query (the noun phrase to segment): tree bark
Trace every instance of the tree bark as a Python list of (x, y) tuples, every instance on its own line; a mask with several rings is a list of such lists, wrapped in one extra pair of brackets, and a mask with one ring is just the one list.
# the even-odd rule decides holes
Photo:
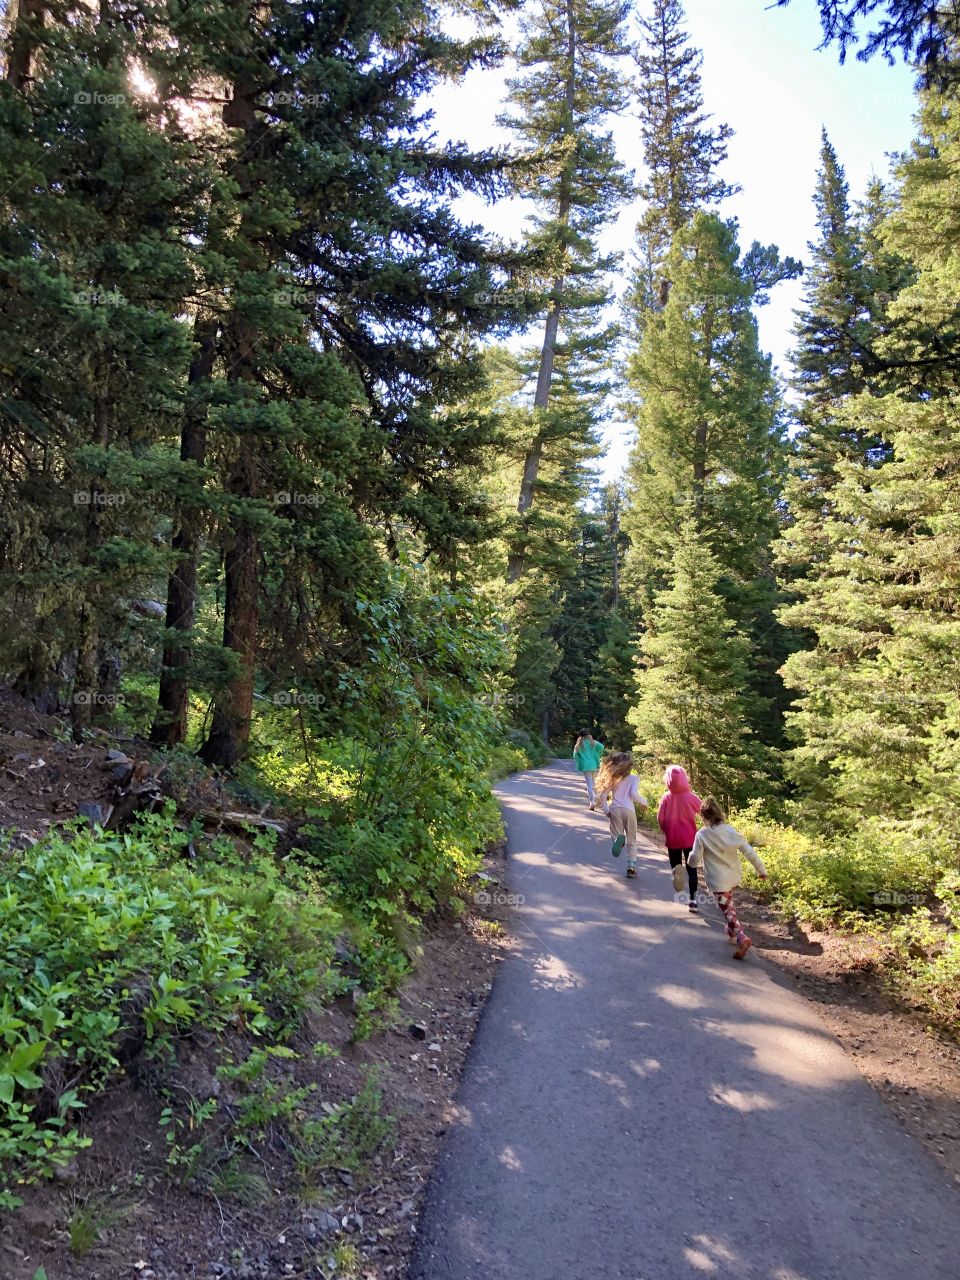
[[(171, 542), (177, 560), (168, 581), (166, 620), (167, 636), (164, 646), (157, 707), (150, 737), (154, 745), (169, 748), (184, 741), (187, 730), (190, 650), (187, 636), (195, 621), (198, 559), (202, 523), (201, 511), (190, 503), (183, 503), (179, 512), (180, 522)], [(217, 322), (212, 316), (197, 315), (194, 325), (194, 350), (188, 376), (188, 400), (181, 431), (180, 460), (203, 466), (207, 457), (206, 404), (198, 390), (212, 375), (216, 354)]]
[[(225, 605), (223, 646), (235, 654), (238, 663), (237, 672), (217, 696), (210, 733), (200, 755), (207, 764), (231, 769), (243, 758), (248, 747), (252, 715), (256, 649), (259, 617), (259, 543), (255, 530), (241, 518), (235, 522), (233, 539), (225, 557)], [(256, 490), (255, 458), (251, 446), (244, 444), (231, 475), (230, 491), (240, 498), (253, 496)]]
[[(235, 654), (236, 672), (217, 695), (210, 732), (200, 754), (207, 764), (231, 770), (247, 753), (251, 726), (259, 613), (259, 540), (255, 527), (243, 516), (243, 501), (257, 497), (259, 486), (256, 443), (243, 435), (237, 443), (237, 454), (230, 472), (229, 491), (240, 500), (232, 524), (232, 537), (225, 555), (225, 602), (223, 646)], [(234, 169), (241, 200), (247, 204), (240, 217), (236, 240), (239, 254), (245, 253), (242, 246), (256, 244), (258, 252), (246, 251), (246, 259), (238, 264), (246, 270), (265, 270), (262, 233), (250, 227), (250, 203), (255, 187), (250, 165), (261, 153), (263, 137), (254, 104), (258, 88), (246, 71), (234, 82), (232, 97), (224, 106), (224, 123), (244, 131), (241, 156)], [(224, 352), (229, 382), (256, 385), (257, 354), (264, 340), (242, 310), (242, 303), (230, 316), (224, 326)]]
[[(707, 454), (709, 439), (709, 423), (705, 417), (699, 420), (696, 427), (694, 447), (693, 474), (694, 510), (698, 532), (703, 526), (703, 512), (705, 496), (707, 471)], [(708, 313), (705, 319), (704, 329), (705, 343), (705, 359), (708, 371), (712, 368), (712, 341), (713, 319), (712, 314)]]
[(36, 28), (42, 23), (45, 10), (45, 0), (12, 0), (5, 40), (6, 50), (4, 79), (19, 91), (23, 91), (29, 79), (34, 51), (37, 43)]
[[(99, 629), (98, 589), (95, 580), (91, 579), (85, 590), (78, 621), (78, 656), (71, 703), (72, 736), (76, 743), (83, 743), (85, 732), (91, 725), (99, 689), (98, 673)], [(86, 515), (85, 547), (87, 567), (91, 566), (101, 538), (100, 527), (100, 506), (105, 495), (94, 480), (88, 491), (88, 509)], [(98, 382), (100, 389), (94, 407), (94, 430), (92, 443), (105, 448), (109, 442), (109, 376), (104, 368)]]
[[(516, 543), (508, 558), (507, 579), (512, 583), (519, 579), (526, 569), (527, 547), (522, 525), (524, 516), (533, 506), (545, 439), (544, 431), (538, 430), (525, 456), (517, 509), (521, 524)], [(565, 281), (563, 276), (554, 279), (552, 286), (552, 304), (547, 317), (534, 402), (534, 410), (545, 410), (548, 406), (554, 369), (556, 348), (562, 309), (562, 293)], [(574, 135), (577, 39), (572, 0), (568, 0), (566, 8), (568, 65), (565, 89), (566, 125), (570, 136)], [(564, 227), (568, 224), (572, 203), (573, 173), (574, 160), (571, 153), (561, 176), (556, 220)]]

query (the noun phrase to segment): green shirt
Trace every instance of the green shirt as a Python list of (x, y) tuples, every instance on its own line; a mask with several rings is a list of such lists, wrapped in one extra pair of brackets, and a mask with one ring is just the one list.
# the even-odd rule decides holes
[(600, 760), (604, 750), (604, 745), (600, 742), (584, 739), (579, 749), (572, 754), (578, 771), (585, 772), (594, 772), (599, 768)]

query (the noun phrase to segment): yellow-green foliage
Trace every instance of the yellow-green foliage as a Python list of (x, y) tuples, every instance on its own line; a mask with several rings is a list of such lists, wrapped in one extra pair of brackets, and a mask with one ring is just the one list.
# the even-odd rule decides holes
[(855, 833), (832, 837), (805, 832), (768, 820), (755, 806), (733, 816), (733, 821), (760, 852), (769, 873), (768, 881), (752, 880), (751, 889), (798, 918), (815, 925), (837, 924), (881, 938), (879, 965), (887, 981), (936, 1025), (955, 1034), (960, 1030), (960, 875), (956, 841), (949, 830), (931, 830), (920, 824), (893, 824), (876, 820), (863, 823)]
[(855, 833), (831, 836), (802, 831), (765, 818), (756, 804), (732, 816), (732, 820), (761, 854), (770, 876), (758, 891), (799, 918), (818, 923), (850, 917), (851, 913), (887, 912), (917, 906), (934, 891), (945, 870), (956, 864), (956, 851), (947, 835), (909, 824), (864, 822)]
[(884, 961), (884, 969), (890, 981), (916, 1004), (933, 1023), (956, 1034), (960, 1031), (960, 873), (951, 870), (936, 886), (936, 909), (924, 907), (913, 912), (890, 930)]

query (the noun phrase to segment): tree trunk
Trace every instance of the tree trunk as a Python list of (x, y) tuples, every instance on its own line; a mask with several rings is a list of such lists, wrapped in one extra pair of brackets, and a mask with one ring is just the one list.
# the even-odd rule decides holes
[[(164, 646), (157, 707), (150, 737), (154, 745), (169, 748), (184, 741), (187, 730), (190, 649), (187, 636), (194, 624), (196, 605), (197, 566), (201, 528), (201, 511), (190, 503), (182, 503), (180, 511), (180, 524), (171, 541), (176, 560), (168, 582), (166, 620), (167, 636)], [(211, 316), (197, 315), (194, 326), (194, 350), (188, 377), (188, 400), (181, 432), (181, 460), (203, 466), (206, 458), (206, 403), (197, 389), (208, 381), (213, 371), (216, 353), (217, 322)]]
[(19, 91), (23, 91), (30, 76), (32, 60), (37, 41), (36, 30), (42, 23), (45, 10), (45, 0), (12, 0), (6, 33), (6, 50), (4, 79)]
[[(521, 522), (516, 543), (508, 558), (507, 579), (512, 583), (521, 577), (526, 568), (527, 546), (522, 526), (523, 518), (533, 505), (545, 438), (544, 433), (539, 429), (525, 456), (517, 509)], [(554, 369), (556, 347), (561, 316), (564, 277), (553, 280), (551, 308), (547, 316), (534, 403), (535, 410), (545, 410), (548, 406)], [(565, 98), (567, 113), (566, 127), (570, 136), (574, 134), (577, 39), (572, 0), (568, 0), (566, 8), (568, 65)], [(562, 173), (556, 219), (563, 227), (568, 224), (572, 205), (573, 169), (574, 161), (571, 155)]]
[[(225, 607), (223, 645), (237, 656), (237, 673), (217, 695), (212, 726), (200, 755), (207, 764), (231, 769), (244, 757), (248, 746), (252, 715), (259, 600), (259, 544), (255, 530), (240, 517), (235, 521), (233, 541), (225, 556)], [(232, 473), (230, 491), (241, 498), (253, 496), (256, 491), (256, 472), (254, 450), (244, 443)]]
[[(91, 725), (99, 690), (98, 672), (99, 660), (99, 624), (98, 591), (95, 581), (91, 580), (86, 587), (78, 621), (78, 656), (71, 703), (72, 736), (75, 742), (82, 744), (85, 732)], [(100, 541), (100, 510), (103, 493), (94, 480), (89, 487), (85, 542), (87, 567), (91, 566)], [(100, 389), (94, 408), (94, 423), (93, 444), (106, 448), (109, 442), (108, 374), (104, 370), (98, 381)]]
[(610, 530), (612, 549), (611, 595), (611, 612), (616, 613), (619, 607), (620, 581), (620, 548), (619, 544), (620, 532), (620, 514), (619, 497), (616, 497), (611, 511)]
[[(693, 471), (694, 511), (698, 530), (702, 530), (707, 471), (707, 455), (709, 439), (709, 424), (706, 418), (701, 418), (696, 425)], [(712, 316), (709, 312), (705, 319), (704, 331), (705, 341), (705, 359), (708, 373), (712, 365)]]
[[(244, 501), (257, 497), (259, 486), (256, 442), (243, 434), (237, 443), (237, 454), (230, 471), (229, 490), (239, 501), (232, 522), (232, 537), (225, 555), (225, 605), (223, 647), (235, 654), (236, 671), (216, 696), (212, 727), (200, 753), (206, 763), (231, 770), (244, 756), (248, 748), (252, 714), (259, 603), (259, 541), (255, 526), (243, 515)], [(249, 165), (262, 151), (263, 133), (253, 104), (259, 89), (246, 72), (235, 81), (231, 98), (224, 106), (223, 117), (226, 125), (244, 130), (242, 149), (234, 173), (242, 201), (250, 202), (254, 187)], [(235, 309), (224, 325), (224, 356), (230, 382), (257, 386), (256, 369), (263, 338), (247, 316)], [(249, 205), (241, 215), (235, 243), (239, 256), (237, 265), (249, 271), (266, 269), (262, 230), (251, 227)]]

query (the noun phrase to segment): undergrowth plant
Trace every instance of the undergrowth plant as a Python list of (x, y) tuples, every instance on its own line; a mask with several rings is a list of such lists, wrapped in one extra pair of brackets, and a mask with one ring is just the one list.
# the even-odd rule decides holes
[(187, 1031), (234, 1028), (281, 1037), (297, 1024), (308, 1001), (330, 997), (343, 985), (333, 964), (334, 941), (343, 924), (314, 872), (286, 867), (263, 855), (243, 867), (185, 857), (189, 834), (176, 828), (169, 815), (152, 815), (126, 836), (87, 830), (52, 834), (24, 854), (7, 854), (7, 874), (0, 895), (0, 1156), (4, 1170), (0, 1204), (16, 1203), (16, 1187), (68, 1162), (85, 1142), (72, 1123), (88, 1099), (103, 1090), (120, 1067), (120, 1053), (161, 1052)]

